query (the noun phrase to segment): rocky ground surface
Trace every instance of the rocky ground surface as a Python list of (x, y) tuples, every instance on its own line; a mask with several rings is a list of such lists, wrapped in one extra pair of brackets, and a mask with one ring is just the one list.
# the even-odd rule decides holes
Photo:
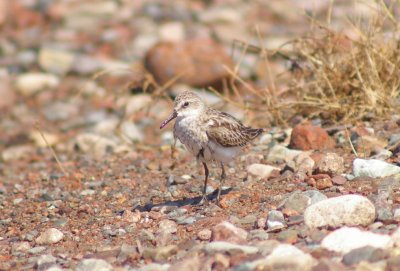
[[(321, 127), (321, 120), (317, 118), (289, 128), (269, 126), (262, 118), (225, 104), (219, 97), (198, 89), (216, 84), (228, 75), (221, 63), (230, 68), (237, 61), (228, 53), (233, 39), (257, 42), (256, 23), (263, 34), (267, 34), (266, 46), (273, 48), (295, 36), (307, 33), (307, 20), (299, 11), (312, 10), (318, 15), (329, 9), (329, 1), (267, 1), (254, 4), (238, 0), (218, 1), (70, 1), (0, 0), (0, 109), (0, 270), (7, 270), (180, 270), (400, 270), (400, 116), (394, 115), (386, 120), (361, 122), (353, 125), (333, 125)], [(190, 85), (210, 104), (228, 111), (246, 123), (266, 127), (267, 132), (261, 136), (229, 167), (220, 206), (215, 205), (215, 190), (218, 186), (220, 168), (212, 166), (208, 205), (198, 205), (204, 178), (202, 167), (178, 144), (176, 154), (171, 158), (170, 146), (173, 140), (171, 125), (160, 131), (159, 124), (170, 113), (172, 102), (141, 91), (140, 86), (146, 78), (139, 69), (143, 62), (161, 86), (175, 77), (179, 84), (170, 93), (176, 93), (183, 85)], [(242, 60), (240, 72), (244, 79), (258, 78), (256, 83), (262, 85), (264, 72), (256, 55), (246, 55)], [(339, 20), (344, 12), (369, 12), (367, 8), (350, 6), (346, 1), (337, 1), (331, 21), (339, 27), (343, 22)], [(287, 68), (284, 63), (273, 63), (272, 69), (278, 72)]]

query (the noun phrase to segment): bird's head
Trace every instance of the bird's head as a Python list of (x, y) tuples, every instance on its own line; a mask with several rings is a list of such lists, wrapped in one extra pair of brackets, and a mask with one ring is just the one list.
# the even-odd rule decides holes
[(160, 126), (160, 130), (165, 126), (171, 121), (177, 117), (187, 117), (199, 115), (206, 107), (204, 103), (198, 95), (191, 91), (184, 91), (177, 95), (174, 101), (174, 108), (172, 114), (165, 120), (164, 120)]

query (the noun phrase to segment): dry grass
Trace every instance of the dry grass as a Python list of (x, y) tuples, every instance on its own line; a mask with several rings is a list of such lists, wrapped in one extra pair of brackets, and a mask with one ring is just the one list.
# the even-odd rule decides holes
[[(229, 99), (241, 103), (242, 107), (252, 110), (263, 111), (277, 123), (284, 123), (293, 116), (300, 114), (309, 118), (319, 116), (331, 122), (354, 122), (368, 118), (384, 118), (391, 114), (399, 113), (400, 63), (400, 45), (397, 35), (399, 27), (397, 20), (391, 11), (392, 7), (385, 6), (383, 2), (379, 2), (380, 7), (377, 18), (372, 18), (367, 22), (354, 23), (349, 20), (349, 26), (353, 34), (353, 39), (330, 28), (329, 21), (325, 24), (310, 18), (312, 31), (307, 36), (291, 41), (293, 52), (279, 50), (269, 51), (264, 48), (246, 44), (242, 42), (241, 46), (245, 52), (257, 52), (264, 61), (268, 72), (267, 78), (269, 83), (262, 91), (257, 90), (238, 76), (237, 70), (230, 71), (233, 79), (254, 95), (254, 99), (243, 102), (241, 98)], [(290, 60), (293, 68), (290, 72), (290, 83), (281, 87), (271, 76), (269, 69), (269, 60), (278, 55)]]

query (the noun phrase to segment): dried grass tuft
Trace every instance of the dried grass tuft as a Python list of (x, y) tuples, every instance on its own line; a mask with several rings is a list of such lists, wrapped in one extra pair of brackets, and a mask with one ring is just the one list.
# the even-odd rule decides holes
[[(331, 122), (355, 122), (361, 120), (374, 118), (378, 119), (385, 118), (394, 113), (399, 113), (400, 77), (400, 61), (399, 24), (392, 12), (393, 6), (387, 6), (381, 1), (377, 17), (365, 22), (354, 23), (349, 20), (349, 24), (353, 33), (352, 38), (341, 32), (335, 31), (330, 25), (326, 25), (311, 18), (312, 31), (307, 37), (297, 38), (291, 42), (293, 50), (289, 52), (280, 50), (270, 51), (251, 45), (242, 46), (258, 53), (263, 58), (267, 61), (278, 55), (290, 60), (293, 66), (290, 72), (290, 84), (280, 84), (270, 79), (264, 91), (257, 91), (252, 87), (251, 92), (257, 92), (253, 100), (247, 101), (247, 108), (268, 112), (277, 123), (284, 123), (292, 117), (300, 114), (309, 118), (319, 116)], [(239, 80), (236, 73), (232, 72), (232, 76), (240, 83), (244, 85), (243, 80)]]

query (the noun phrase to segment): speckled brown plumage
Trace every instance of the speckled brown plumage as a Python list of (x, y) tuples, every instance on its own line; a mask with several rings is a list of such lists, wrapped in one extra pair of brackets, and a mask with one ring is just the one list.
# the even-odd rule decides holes
[[(222, 170), (221, 183), (225, 175), (224, 164), (233, 160), (239, 153), (241, 148), (261, 134), (264, 129), (256, 129), (243, 125), (239, 120), (228, 114), (209, 107), (202, 101), (198, 95), (190, 91), (186, 91), (179, 94), (175, 99), (173, 113), (161, 124), (160, 129), (172, 120), (176, 118), (175, 124), (173, 130), (175, 138), (179, 139), (196, 158), (203, 163), (206, 175), (205, 184), (203, 191), (203, 199), (205, 199), (205, 191), (207, 183), (208, 173), (207, 162), (212, 161), (220, 162)], [(217, 200), (219, 201), (221, 186), (218, 192)]]

